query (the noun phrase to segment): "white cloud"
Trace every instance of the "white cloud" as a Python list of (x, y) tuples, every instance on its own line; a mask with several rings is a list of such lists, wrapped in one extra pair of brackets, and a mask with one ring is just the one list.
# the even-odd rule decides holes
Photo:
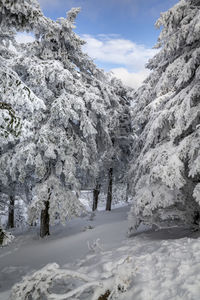
[(95, 37), (86, 34), (81, 37), (88, 43), (84, 46), (84, 50), (88, 53), (90, 57), (101, 62), (106, 63), (114, 64), (121, 68), (124, 67), (128, 70), (132, 72), (139, 72), (144, 70), (146, 62), (157, 53), (157, 50), (145, 47), (144, 45), (137, 44), (129, 40), (124, 39), (120, 38), (113, 38), (113, 36), (107, 35), (99, 35)]
[(142, 83), (146, 78), (149, 75), (150, 71), (146, 69), (143, 70), (138, 72), (129, 72), (127, 69), (123, 68), (115, 68), (111, 70), (114, 76), (120, 79), (121, 79), (124, 84), (133, 88), (136, 89), (140, 87)]
[(124, 84), (130, 86), (134, 88), (138, 88), (149, 74), (149, 70), (145, 69), (145, 66), (149, 59), (153, 57), (157, 52), (159, 50), (152, 49), (145, 46), (137, 44), (129, 40), (123, 39), (116, 35), (106, 35), (102, 34), (95, 37), (87, 34), (85, 34), (81, 37), (88, 43), (84, 46), (84, 50), (91, 57), (102, 64), (106, 64), (117, 78), (121, 79)]

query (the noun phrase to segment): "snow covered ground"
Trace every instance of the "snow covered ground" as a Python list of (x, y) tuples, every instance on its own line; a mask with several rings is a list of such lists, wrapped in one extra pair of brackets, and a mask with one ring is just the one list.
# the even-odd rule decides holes
[[(127, 214), (129, 207), (125, 206), (109, 212), (99, 211), (94, 216), (89, 215), (69, 221), (66, 227), (58, 225), (51, 229), (51, 236), (43, 240), (38, 237), (38, 228), (34, 228), (21, 234), (16, 232), (16, 238), (11, 245), (0, 249), (0, 300), (7, 300), (13, 285), (21, 280), (24, 275), (28, 276), (27, 281), (41, 279), (37, 272), (31, 275), (48, 264), (48, 274), (49, 278), (57, 272), (78, 272), (82, 277), (87, 275), (90, 288), (80, 280), (75, 285), (70, 281), (71, 287), (78, 288), (80, 293), (76, 298), (74, 294), (70, 297), (70, 288), (64, 279), (60, 279), (59, 290), (55, 286), (50, 295), (41, 299), (76, 299), (98, 300), (99, 296), (107, 294), (111, 295), (105, 299), (144, 300), (200, 300), (200, 240), (198, 232), (191, 232), (189, 228), (174, 228), (155, 231), (138, 232), (129, 239), (126, 234), (128, 227)], [(15, 294), (15, 299), (24, 300), (17, 296), (17, 288)], [(48, 281), (48, 278), (43, 278), (43, 282)], [(61, 267), (51, 264), (55, 262)], [(33, 297), (33, 300), (39, 299)]]

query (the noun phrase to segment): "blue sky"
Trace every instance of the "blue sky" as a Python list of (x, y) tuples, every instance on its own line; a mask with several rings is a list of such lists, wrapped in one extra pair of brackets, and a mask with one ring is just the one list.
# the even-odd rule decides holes
[(45, 15), (53, 19), (61, 17), (65, 17), (67, 11), (72, 7), (81, 7), (82, 11), (77, 18), (75, 31), (88, 42), (84, 49), (95, 61), (98, 66), (108, 71), (112, 70), (115, 75), (122, 79), (124, 83), (133, 87), (137, 88), (148, 73), (144, 66), (148, 59), (156, 53), (156, 50), (151, 48), (155, 45), (159, 34), (159, 30), (155, 29), (154, 24), (162, 12), (167, 10), (179, 1), (177, 0), (38, 0)]

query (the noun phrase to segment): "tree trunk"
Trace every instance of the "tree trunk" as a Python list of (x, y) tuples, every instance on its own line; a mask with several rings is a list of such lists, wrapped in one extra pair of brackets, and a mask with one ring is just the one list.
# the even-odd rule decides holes
[(35, 221), (33, 222), (31, 222), (30, 226), (32, 227), (37, 226), (37, 222)]
[(110, 211), (111, 210), (112, 196), (112, 189), (113, 173), (113, 169), (111, 168), (109, 169), (108, 178), (108, 187), (107, 198), (106, 207), (106, 211)]
[(97, 208), (98, 204), (98, 199), (100, 191), (100, 189), (101, 185), (98, 183), (97, 183), (94, 190), (93, 191), (93, 205), (92, 209), (94, 212)]
[(0, 225), (0, 245), (4, 244), (3, 243), (4, 237), (5, 235), (3, 230)]
[(128, 202), (129, 194), (129, 183), (127, 183), (126, 192), (126, 200), (125, 198), (126, 202)]
[(50, 235), (49, 228), (49, 201), (45, 201), (45, 208), (41, 211), (40, 226), (40, 237), (42, 237), (42, 238), (48, 235)]
[(8, 213), (8, 223), (7, 227), (10, 228), (14, 228), (14, 207), (15, 201), (13, 196), (10, 196), (9, 210)]

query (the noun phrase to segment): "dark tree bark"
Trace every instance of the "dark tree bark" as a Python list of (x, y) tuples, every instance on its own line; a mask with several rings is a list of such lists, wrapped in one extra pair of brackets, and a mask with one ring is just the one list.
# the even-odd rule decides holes
[(10, 228), (14, 228), (14, 209), (15, 201), (13, 196), (10, 196), (10, 200), (8, 214), (8, 222), (7, 227)]
[(106, 211), (110, 211), (111, 210), (112, 196), (112, 190), (113, 174), (113, 168), (110, 168), (108, 174), (108, 185), (107, 198), (106, 207)]
[(0, 245), (4, 244), (3, 243), (4, 237), (5, 235), (3, 230), (0, 226)]
[(31, 222), (30, 226), (32, 227), (37, 226), (37, 222), (35, 221), (33, 222)]
[(126, 192), (126, 202), (128, 202), (129, 192), (129, 183), (127, 183)]
[(97, 183), (94, 190), (93, 191), (93, 205), (92, 209), (94, 212), (97, 208), (98, 204), (98, 199), (100, 191), (100, 189), (101, 185), (98, 183)]
[(40, 237), (42, 237), (42, 238), (48, 235), (50, 235), (49, 226), (49, 201), (45, 201), (45, 208), (41, 211), (40, 226)]

